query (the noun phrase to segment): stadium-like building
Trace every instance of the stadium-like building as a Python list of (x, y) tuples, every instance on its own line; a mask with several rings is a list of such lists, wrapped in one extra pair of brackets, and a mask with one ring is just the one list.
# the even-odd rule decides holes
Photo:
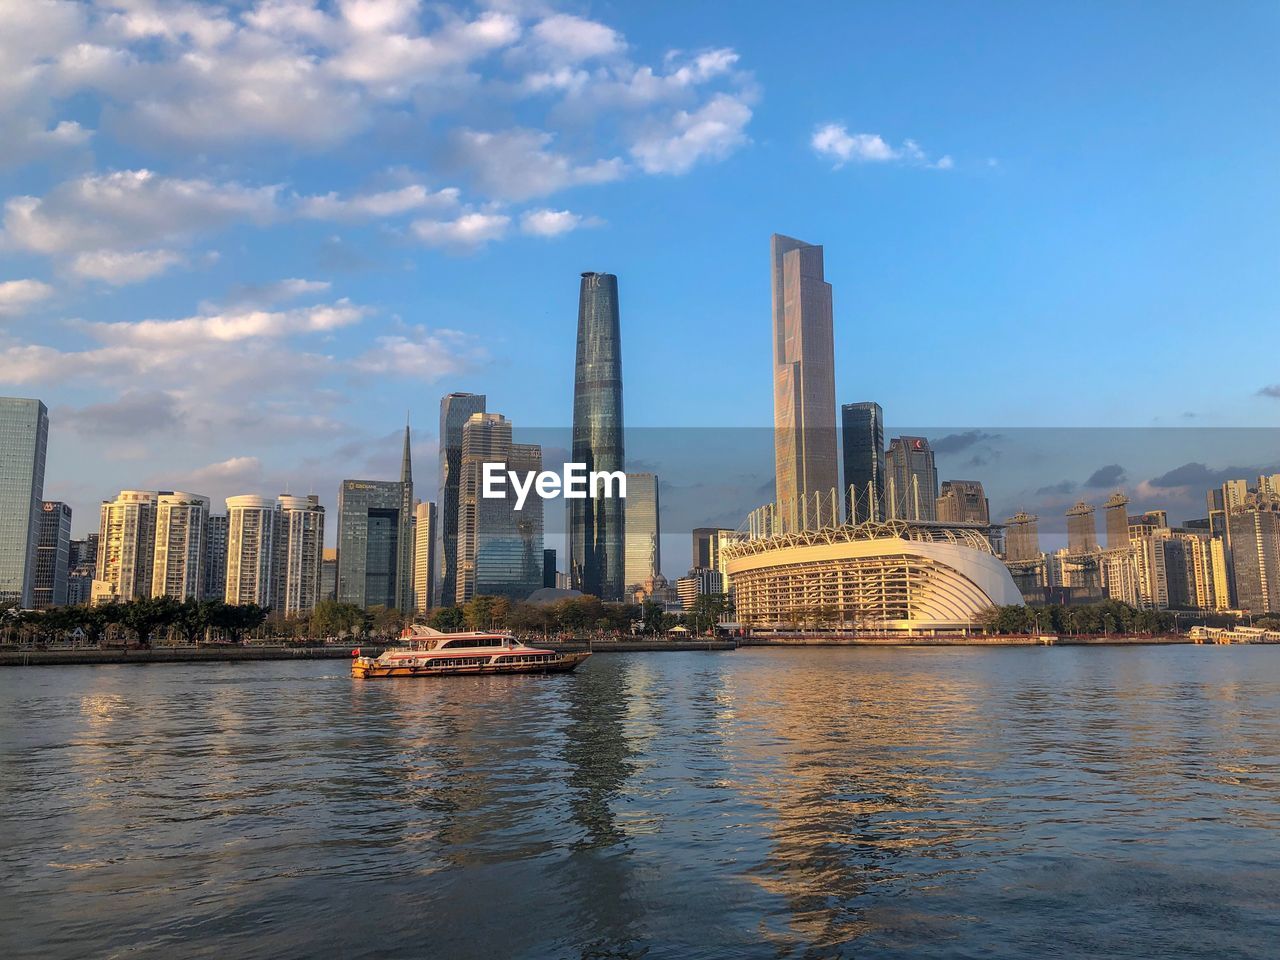
[(744, 626), (756, 628), (842, 630), (874, 633), (927, 635), (968, 630), (976, 626), (983, 611), (994, 606), (1023, 604), (1022, 596), (1004, 563), (995, 554), (981, 530), (952, 525), (894, 520), (752, 536), (726, 548), (726, 570), (735, 599), (736, 619)]

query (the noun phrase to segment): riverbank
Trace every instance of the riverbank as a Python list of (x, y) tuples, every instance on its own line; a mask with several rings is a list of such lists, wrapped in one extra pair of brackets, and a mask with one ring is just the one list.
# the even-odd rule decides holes
[(859, 637), (747, 637), (738, 641), (741, 646), (808, 647), (825, 646), (1018, 646), (1131, 645), (1155, 645), (1190, 644), (1195, 642), (1186, 634), (1147, 636), (1070, 636), (986, 635)]

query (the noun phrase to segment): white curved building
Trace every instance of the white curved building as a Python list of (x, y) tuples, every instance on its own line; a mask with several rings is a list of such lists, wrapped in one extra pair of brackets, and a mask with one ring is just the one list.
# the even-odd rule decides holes
[(985, 609), (994, 606), (1023, 604), (1023, 598), (1003, 562), (993, 554), (987, 539), (975, 530), (898, 521), (781, 534), (746, 540), (728, 547), (727, 571), (735, 598), (737, 620), (746, 626), (791, 629), (814, 628), (876, 632), (925, 634), (969, 629)]

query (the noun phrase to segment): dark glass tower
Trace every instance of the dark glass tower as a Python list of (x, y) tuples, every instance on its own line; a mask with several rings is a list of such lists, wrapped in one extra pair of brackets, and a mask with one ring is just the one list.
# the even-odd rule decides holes
[(458, 542), (463, 440), (463, 428), (472, 414), (486, 412), (486, 396), (462, 392), (454, 392), (443, 397), (440, 401), (438, 518), (435, 551), (437, 580), (434, 591), (434, 606), (454, 605), (457, 587)]
[(885, 518), (885, 479), (883, 414), (881, 406), (874, 402), (844, 404), (841, 408), (846, 521), (860, 522), (870, 519), (879, 521)]
[[(624, 456), (620, 327), (616, 275), (588, 272), (582, 274), (579, 303), (572, 439), (572, 461), (585, 464), (587, 471), (624, 471)], [(622, 599), (624, 588), (624, 500), (620, 498), (592, 497), (569, 500), (568, 563), (572, 588), (608, 601)]]

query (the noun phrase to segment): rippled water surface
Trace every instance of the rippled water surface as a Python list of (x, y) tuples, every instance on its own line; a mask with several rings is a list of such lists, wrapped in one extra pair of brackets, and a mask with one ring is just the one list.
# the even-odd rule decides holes
[(6, 956), (253, 957), (1277, 957), (1280, 941), (1280, 648), (814, 649), (595, 656), (575, 675), (352, 682), (344, 662), (13, 668), (0, 671), (0, 925)]

